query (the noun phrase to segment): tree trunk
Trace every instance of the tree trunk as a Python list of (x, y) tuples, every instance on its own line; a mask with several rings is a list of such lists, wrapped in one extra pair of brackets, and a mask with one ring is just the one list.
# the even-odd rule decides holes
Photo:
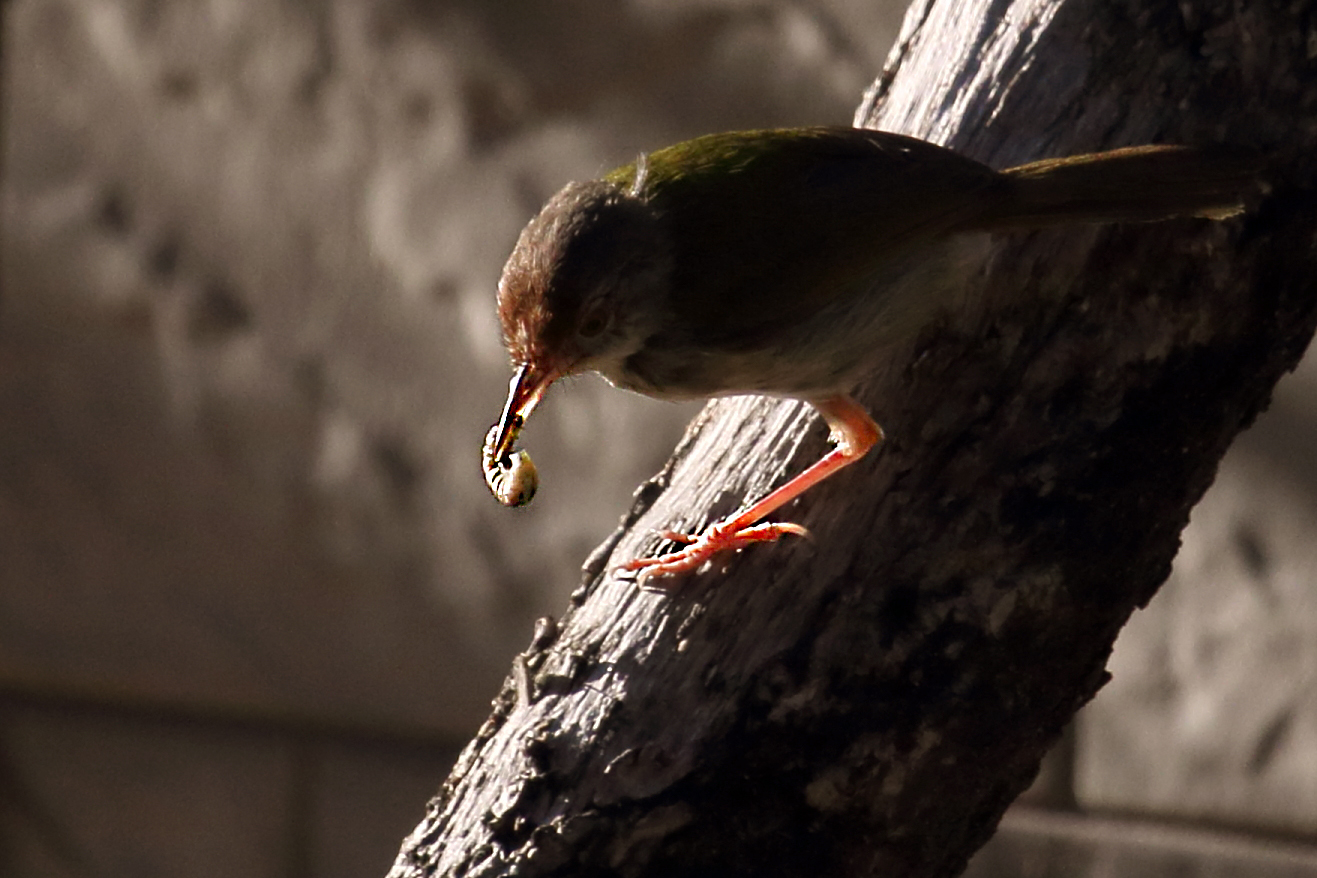
[(888, 443), (777, 516), (805, 524), (813, 538), (752, 547), (662, 593), (641, 590), (611, 568), (658, 545), (655, 529), (698, 529), (783, 481), (825, 451), (825, 432), (802, 404), (755, 398), (717, 400), (693, 423), (669, 465), (640, 491), (621, 528), (588, 563), (584, 583), (561, 622), (540, 632), (395, 864), (393, 876), (955, 875), (986, 839), (1070, 718), (1105, 682), (1104, 664), (1120, 627), (1166, 578), (1182, 529), (1232, 438), (1265, 405), (1274, 382), (1299, 359), (1317, 323), (1317, 201), (1313, 197), (1317, 86), (1307, 35), (1317, 29), (1317, 3), (1219, 0), (931, 0), (911, 8), (900, 41), (857, 117), (864, 124), (933, 139), (1001, 168), (1037, 158), (1150, 142), (1251, 144), (1268, 156), (1270, 189), (1246, 215), (1223, 223), (1193, 220), (1000, 236), (980, 279), (983, 307), (931, 327), (913, 348), (879, 366), (859, 396), (888, 431)]

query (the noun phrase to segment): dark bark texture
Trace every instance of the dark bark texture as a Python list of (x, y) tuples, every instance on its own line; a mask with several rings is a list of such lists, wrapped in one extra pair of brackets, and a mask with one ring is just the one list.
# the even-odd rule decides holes
[(587, 564), (585, 581), (561, 622), (542, 629), (395, 864), (393, 876), (938, 876), (958, 874), (1032, 776), (1065, 724), (1105, 681), (1104, 665), (1120, 626), (1165, 580), (1183, 527), (1231, 440), (1265, 405), (1275, 381), (1298, 361), (1317, 323), (1317, 201), (1313, 192), (1317, 131), (1317, 3), (1196, 0), (937, 0), (915, 3), (888, 67), (866, 97), (858, 121), (944, 143), (1000, 168), (1037, 158), (1150, 142), (1250, 144), (1267, 156), (1269, 186), (1246, 215), (1222, 223), (1189, 220), (1000, 236), (979, 280), (982, 307), (932, 326), (911, 349), (880, 363), (860, 394), (890, 438), (864, 461), (809, 493), (778, 516), (806, 524), (813, 538), (754, 547), (684, 581), (669, 594), (642, 591), (610, 569), (659, 543), (655, 528), (698, 529), (800, 470), (826, 450), (824, 432), (810, 410), (793, 402), (742, 398), (713, 402), (692, 425), (667, 468), (641, 489), (621, 528)]

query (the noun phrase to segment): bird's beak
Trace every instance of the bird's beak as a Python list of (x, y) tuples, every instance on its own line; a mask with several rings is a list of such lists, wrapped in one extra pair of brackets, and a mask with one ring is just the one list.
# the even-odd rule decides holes
[(509, 392), (498, 426), (498, 431), (492, 454), (494, 460), (503, 461), (511, 454), (515, 442), (520, 431), (548, 387), (558, 375), (550, 373), (544, 373), (536, 369), (530, 364), (521, 364), (510, 383)]

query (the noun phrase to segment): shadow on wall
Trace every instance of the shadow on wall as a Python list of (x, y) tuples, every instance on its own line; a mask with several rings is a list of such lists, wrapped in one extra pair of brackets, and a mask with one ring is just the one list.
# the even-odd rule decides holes
[[(527, 433), (544, 480), (535, 506), (515, 514), (493, 504), (480, 480), (479, 443), (499, 408), (509, 372), (491, 303), (499, 269), (525, 219), (563, 182), (630, 160), (636, 152), (714, 129), (847, 121), (894, 35), (900, 4), (574, 3), (238, 2), (226, 4), (18, 0), (5, 6), (6, 117), (0, 361), (0, 614), (3, 874), (114, 874), (129, 862), (159, 874), (362, 874), (368, 849), (381, 874), (454, 752), (478, 725), (537, 615), (559, 613), (587, 554), (615, 525), (636, 485), (661, 466), (693, 410), (634, 398), (589, 379), (557, 389)], [(347, 813), (392, 815), (388, 828), (346, 825)]]

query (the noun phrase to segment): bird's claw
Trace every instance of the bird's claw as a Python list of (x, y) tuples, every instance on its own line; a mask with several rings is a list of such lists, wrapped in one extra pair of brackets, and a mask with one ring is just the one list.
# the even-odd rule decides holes
[(697, 542), (701, 538), (700, 535), (694, 535), (672, 530), (659, 530), (657, 529), (652, 532), (668, 541), (689, 545)]
[(788, 522), (769, 522), (733, 529), (730, 522), (723, 522), (712, 526), (699, 536), (670, 531), (658, 531), (663, 538), (685, 545), (681, 549), (655, 557), (634, 559), (622, 565), (619, 569), (638, 572), (637, 583), (642, 588), (653, 578), (669, 577), (694, 571), (718, 554), (729, 551), (736, 551), (754, 543), (775, 541), (786, 535), (809, 537), (809, 531), (801, 525)]

